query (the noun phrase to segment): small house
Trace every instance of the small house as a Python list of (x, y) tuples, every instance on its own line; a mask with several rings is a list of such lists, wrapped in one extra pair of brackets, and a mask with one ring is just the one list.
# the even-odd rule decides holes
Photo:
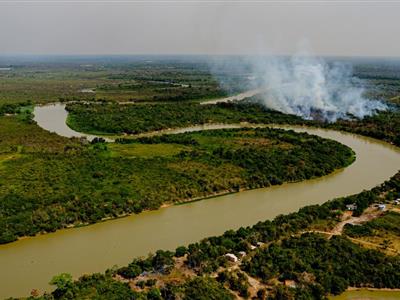
[(346, 205), (346, 210), (351, 211), (353, 211), (357, 209), (357, 205), (354, 203), (352, 204), (350, 204)]
[(384, 204), (379, 204), (378, 207), (378, 209), (382, 211), (386, 209), (386, 205)]
[(255, 250), (257, 247), (253, 245), (250, 245), (250, 249), (253, 250)]
[(231, 253), (227, 253), (226, 255), (225, 253), (225, 257), (230, 261), (233, 262), (237, 262), (238, 260), (237, 256)]
[(399, 199), (394, 200), (393, 204), (395, 205), (399, 205), (400, 203), (400, 198), (397, 198)]

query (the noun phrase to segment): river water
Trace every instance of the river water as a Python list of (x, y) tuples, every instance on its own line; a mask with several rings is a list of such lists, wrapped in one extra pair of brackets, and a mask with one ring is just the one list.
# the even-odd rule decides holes
[(68, 113), (65, 109), (65, 104), (57, 103), (43, 106), (36, 106), (34, 109), (34, 119), (38, 124), (41, 127), (51, 132), (55, 132), (59, 135), (67, 137), (76, 137), (80, 138), (85, 137), (89, 140), (92, 140), (95, 136), (75, 131), (66, 125), (66, 121)]
[(203, 101), (199, 103), (201, 104), (214, 104), (232, 101), (238, 101), (243, 100), (247, 98), (252, 97), (265, 91), (266, 91), (266, 88), (257, 88), (259, 89), (255, 89), (243, 92), (239, 94), (227, 97), (209, 100)]
[[(0, 298), (27, 295), (34, 287), (41, 291), (49, 289), (48, 283), (53, 275), (66, 271), (76, 277), (86, 273), (101, 272), (116, 264), (120, 266), (127, 264), (135, 257), (145, 255), (158, 249), (173, 249), (178, 246), (197, 241), (205, 237), (222, 234), (226, 230), (252, 225), (260, 221), (273, 218), (278, 215), (293, 212), (306, 205), (323, 203), (330, 199), (360, 192), (378, 185), (400, 170), (400, 152), (398, 148), (376, 140), (351, 134), (328, 130), (285, 126), (284, 128), (303, 131), (323, 137), (333, 139), (350, 147), (355, 151), (357, 159), (354, 163), (345, 169), (317, 179), (267, 188), (252, 190), (208, 199), (183, 205), (179, 205), (118, 219), (112, 220), (84, 227), (62, 230), (52, 233), (23, 239), (13, 243), (0, 246)], [(39, 125), (48, 130), (67, 136), (73, 136), (77, 134), (65, 125), (66, 113), (62, 105), (56, 105), (35, 108), (35, 119)], [(236, 127), (240, 125), (205, 125), (175, 131), (202, 130), (224, 127)]]

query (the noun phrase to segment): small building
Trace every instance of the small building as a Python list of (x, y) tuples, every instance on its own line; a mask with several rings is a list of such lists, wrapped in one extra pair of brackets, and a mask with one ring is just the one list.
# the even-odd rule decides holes
[(351, 211), (353, 211), (357, 209), (357, 205), (354, 203), (352, 204), (347, 204), (346, 206), (346, 210)]
[(260, 242), (257, 242), (257, 247), (261, 247), (265, 244), (264, 243)]
[(238, 260), (237, 256), (231, 253), (227, 253), (226, 255), (225, 253), (225, 257), (230, 261), (233, 262), (237, 262)]
[(378, 207), (378, 209), (382, 211), (386, 209), (386, 205), (384, 204), (379, 204)]
[(257, 247), (253, 245), (250, 245), (250, 249), (253, 250), (255, 250)]
[(400, 198), (397, 198), (399, 199), (394, 200), (393, 204), (395, 205), (399, 205), (400, 203)]
[(238, 255), (239, 253), (239, 258), (241, 259), (246, 256), (246, 252), (242, 251), (239, 251)]

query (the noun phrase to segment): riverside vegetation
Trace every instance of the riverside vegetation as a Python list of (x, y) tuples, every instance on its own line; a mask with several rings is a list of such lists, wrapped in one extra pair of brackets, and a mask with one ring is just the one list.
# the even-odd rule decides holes
[[(25, 108), (33, 98), (37, 102), (80, 100), (101, 102), (105, 104), (67, 104), (70, 114), (69, 125), (81, 131), (110, 134), (132, 133), (213, 122), (229, 123), (240, 122), (302, 124), (344, 130), (378, 138), (399, 145), (399, 113), (395, 110), (361, 120), (340, 121), (330, 124), (308, 121), (264, 109), (254, 99), (245, 103), (231, 103), (212, 106), (189, 103), (198, 97), (209, 98), (224, 94), (206, 72), (193, 71), (200, 65), (181, 64), (170, 72), (171, 64), (134, 62), (128, 66), (124, 64), (76, 64), (72, 67), (41, 65), (32, 73), (26, 64), (1, 75), (2, 89), (0, 100), (0, 114), (18, 114), (0, 117), (0, 213), (1, 243), (10, 242), (21, 236), (52, 231), (66, 226), (96, 222), (102, 219), (159, 207), (162, 203), (173, 203), (219, 193), (264, 186), (320, 176), (351, 163), (353, 156), (351, 150), (337, 143), (305, 134), (269, 129), (220, 130), (138, 139), (134, 140), (128, 136), (121, 138), (114, 144), (106, 144), (99, 138), (89, 145), (78, 139), (67, 139), (42, 130), (31, 121), (30, 110)], [(360, 226), (346, 225), (342, 235), (327, 236), (316, 232), (329, 230), (340, 221), (347, 204), (356, 204), (357, 208), (353, 215), (362, 215), (365, 209), (375, 202), (392, 202), (400, 194), (400, 173), (382, 185), (356, 195), (302, 208), (297, 212), (234, 231), (170, 251), (160, 250), (146, 258), (136, 258), (128, 266), (109, 269), (103, 274), (86, 275), (75, 281), (67, 274), (56, 275), (51, 282), (57, 287), (54, 292), (40, 296), (33, 290), (31, 299), (232, 299), (236, 297), (263, 299), (324, 299), (327, 294), (339, 294), (349, 287), (400, 288), (400, 256), (389, 249), (397, 248), (399, 214), (392, 211)], [(398, 72), (389, 68), (376, 75), (375, 66), (362, 63), (356, 72), (375, 86), (368, 91), (396, 103), (399, 95)], [(111, 101), (148, 101), (169, 102), (155, 105), (115, 106)], [(229, 262), (225, 254), (232, 253), (240, 257), (241, 250), (247, 253), (238, 264)], [(354, 242), (355, 238), (370, 243), (360, 244)], [(371, 243), (382, 244), (377, 248), (370, 248)], [(188, 87), (195, 92), (187, 94)], [(88, 87), (94, 90), (81, 91)]]
[[(37, 103), (46, 103), (60, 101), (82, 101), (151, 102), (178, 101), (182, 102), (216, 98), (227, 95), (226, 89), (220, 86), (217, 79), (211, 73), (207, 60), (192, 57), (187, 59), (174, 57), (146, 56), (122, 56), (110, 58), (106, 57), (55, 57), (30, 59), (21, 57), (16, 59), (0, 57), (0, 66), (7, 66), (8, 70), (0, 70), (0, 112), (3, 105), (20, 104), (30, 101)], [(237, 93), (246, 89), (247, 74), (238, 74), (233, 77), (227, 71), (221, 70), (217, 76), (226, 83), (230, 93)]]
[(318, 121), (307, 121), (296, 116), (283, 114), (276, 111), (270, 110), (261, 105), (259, 97), (253, 97), (243, 101), (237, 102), (221, 103), (214, 105), (186, 104), (175, 105), (171, 104), (137, 105), (127, 105), (107, 104), (99, 105), (74, 103), (66, 105), (69, 112), (68, 124), (74, 129), (78, 131), (97, 134), (134, 134), (158, 130), (210, 123), (236, 123), (240, 122), (259, 123), (292, 124), (314, 126), (346, 131), (384, 140), (400, 147), (400, 110), (399, 106), (394, 105), (391, 111), (381, 112), (376, 115), (359, 120), (355, 119), (339, 120), (334, 123), (326, 123)]
[(98, 105), (90, 104), (72, 103), (68, 104), (66, 108), (69, 112), (68, 121), (68, 125), (77, 131), (91, 133), (116, 134), (135, 134), (171, 128), (175, 128), (210, 123), (236, 123), (240, 122), (263, 123), (283, 123), (287, 124), (304, 122), (300, 118), (283, 114), (276, 111), (269, 110), (251, 99), (246, 101), (203, 105), (195, 103), (176, 104), (126, 105), (121, 105), (109, 103)]
[(90, 145), (83, 144), (81, 140), (64, 138), (45, 131), (29, 121), (12, 116), (0, 117), (0, 200), (0, 243), (11, 242), (22, 236), (29, 236), (73, 225), (93, 223), (108, 217), (114, 217), (159, 208), (162, 204), (186, 201), (211, 195), (267, 186), (302, 180), (324, 175), (351, 163), (354, 158), (351, 149), (334, 141), (291, 131), (264, 128), (248, 129), (226, 129), (138, 139), (109, 144), (96, 140)]
[[(173, 252), (160, 250), (146, 258), (135, 259), (126, 267), (109, 269), (103, 274), (86, 275), (74, 282), (69, 274), (61, 274), (53, 278), (52, 283), (57, 287), (54, 292), (39, 297), (43, 299), (218, 299), (235, 299), (236, 297), (260, 299), (326, 299), (326, 294), (340, 294), (348, 287), (400, 288), (400, 255), (386, 255), (380, 250), (366, 248), (348, 239), (345, 235), (355, 235), (354, 230), (346, 228), (343, 236), (335, 235), (329, 238), (312, 230), (331, 228), (337, 224), (347, 204), (355, 203), (361, 209), (355, 214), (361, 214), (365, 208), (378, 201), (392, 201), (400, 192), (400, 172), (382, 185), (356, 195), (329, 201), (322, 205), (307, 206), (292, 214), (278, 216), (274, 220), (261, 222), (253, 226), (225, 232), (222, 236), (207, 238), (197, 243), (179, 247)], [(398, 233), (398, 228), (390, 222), (400, 223), (400, 213), (386, 212), (382, 217), (369, 222), (359, 228), (369, 227)], [(224, 254), (232, 253), (240, 257), (241, 251), (246, 252), (240, 263), (230, 262)]]
[[(390, 288), (399, 287), (399, 256), (388, 256), (378, 250), (366, 249), (346, 238), (349, 233), (346, 225), (344, 236), (335, 236), (330, 239), (316, 233), (302, 233), (321, 227), (331, 227), (337, 222), (346, 204), (356, 203), (357, 209), (353, 214), (361, 215), (364, 209), (373, 203), (385, 199), (391, 202), (400, 192), (399, 174), (392, 179), (381, 186), (354, 196), (338, 199), (319, 206), (305, 207), (297, 213), (278, 217), (274, 220), (262, 222), (250, 228), (242, 228), (237, 231), (229, 231), (219, 237), (212, 237), (186, 247), (178, 247), (175, 252), (159, 251), (145, 259), (135, 259), (129, 266), (110, 270), (103, 274), (86, 275), (74, 282), (68, 274), (57, 275), (51, 282), (58, 287), (53, 293), (40, 296), (45, 299), (79, 299), (84, 298), (117, 299), (232, 299), (238, 295), (245, 298), (252, 297), (259, 299), (323, 299), (328, 293), (339, 294), (349, 286), (386, 287)], [(76, 147), (97, 152), (99, 156), (111, 158), (124, 156), (134, 158), (146, 152), (147, 159), (153, 157), (141, 147), (154, 147), (153, 151), (159, 155), (165, 145), (169, 145), (164, 155), (185, 157), (189, 154), (204, 159), (202, 155), (198, 156), (197, 152), (217, 153), (221, 147), (215, 143), (219, 136), (224, 137), (221, 141), (226, 150), (240, 150), (244, 144), (248, 147), (265, 146), (265, 132), (286, 133), (285, 131), (266, 129), (245, 129), (235, 130), (229, 129), (136, 139), (119, 139), (117, 144), (107, 145), (96, 139), (93, 145), (85, 146), (79, 143), (68, 147)], [(225, 256), (226, 253), (234, 253), (239, 256), (239, 251), (245, 251), (247, 256), (238, 267), (232, 266)], [(290, 148), (280, 135), (278, 139), (279, 151)], [(255, 291), (250, 288), (250, 279), (259, 282), (259, 289)], [(285, 285), (285, 281), (294, 282), (295, 288)], [(258, 243), (262, 245), (256, 249), (251, 248)], [(228, 154), (230, 163), (235, 156)], [(174, 149), (178, 144), (181, 149)], [(188, 147), (196, 148), (188, 151)], [(27, 123), (19, 121), (20, 125)]]

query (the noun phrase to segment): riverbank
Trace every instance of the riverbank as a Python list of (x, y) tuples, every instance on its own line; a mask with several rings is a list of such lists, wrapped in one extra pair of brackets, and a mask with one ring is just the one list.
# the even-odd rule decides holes
[[(8, 273), (0, 273), (0, 279), (5, 287), (2, 297), (21, 295), (26, 295), (33, 287), (43, 291), (48, 288), (47, 282), (55, 274), (66, 272), (76, 276), (86, 273), (100, 272), (115, 264), (126, 265), (132, 257), (142, 256), (158, 249), (173, 249), (179, 245), (195, 242), (205, 237), (218, 235), (229, 229), (236, 229), (241, 226), (249, 226), (266, 219), (270, 219), (278, 215), (292, 212), (306, 205), (321, 203), (334, 198), (357, 193), (375, 186), (397, 172), (400, 161), (400, 153), (398, 149), (385, 143), (355, 135), (320, 129), (291, 128), (298, 131), (304, 131), (341, 142), (354, 150), (357, 157), (355, 162), (343, 170), (334, 174), (304, 182), (285, 184), (273, 187), (242, 192), (181, 205), (176, 205), (156, 211), (145, 212), (134, 216), (113, 220), (79, 228), (68, 229), (33, 238), (28, 238), (11, 244), (0, 246), (0, 263)], [(27, 268), (35, 272), (26, 272)]]
[[(257, 297), (261, 299), (267, 295), (273, 298), (275, 294), (288, 300), (294, 297), (304, 297), (312, 295), (318, 299), (329, 293), (339, 294), (343, 292), (349, 284), (394, 287), (398, 287), (399, 283), (396, 276), (400, 262), (398, 257), (383, 256), (379, 251), (366, 249), (339, 235), (328, 238), (313, 232), (301, 233), (302, 229), (313, 228), (322, 224), (329, 226), (346, 218), (346, 203), (354, 201), (359, 205), (365, 202), (371, 207), (360, 218), (360, 222), (369, 222), (371, 210), (379, 210), (373, 204), (377, 201), (390, 201), (389, 194), (398, 192), (400, 172), (383, 185), (357, 195), (330, 201), (320, 206), (307, 206), (292, 214), (278, 216), (272, 221), (263, 221), (251, 227), (241, 228), (237, 231), (230, 230), (219, 236), (209, 237), (188, 247), (179, 247), (174, 251), (159, 250), (145, 258), (136, 258), (126, 267), (109, 269), (103, 274), (88, 275), (62, 289), (58, 289), (55, 299), (63, 299), (64, 293), (79, 298), (90, 296), (121, 298), (121, 293), (137, 297), (158, 293), (164, 295), (187, 295), (191, 291), (190, 286), (196, 281), (195, 290), (197, 296), (203, 295), (209, 297), (225, 291), (226, 299), (234, 299), (233, 295), (245, 297)], [(215, 287), (208, 291), (209, 284)], [(321, 263), (315, 265), (315, 260)], [(379, 277), (379, 283), (374, 281)]]
[[(3, 222), (18, 218), (18, 225), (8, 225), (0, 235), (0, 243), (11, 242), (20, 236), (52, 231), (75, 224), (79, 225), (98, 222), (105, 218), (157, 209), (164, 203), (174, 203), (205, 198), (220, 193), (278, 185), (284, 182), (293, 182), (322, 176), (344, 167), (354, 160), (354, 153), (347, 147), (331, 140), (322, 139), (316, 136), (277, 129), (257, 128), (255, 129), (229, 129), (197, 132), (135, 140), (132, 144), (118, 144), (109, 145), (102, 143), (83, 144), (71, 153), (66, 152), (66, 146), (60, 152), (54, 153), (33, 152), (25, 154), (23, 159), (9, 162), (1, 174), (1, 184), (7, 182), (0, 194), (3, 198)], [(14, 211), (15, 202), (23, 203), (28, 207), (22, 212)], [(51, 181), (41, 176), (43, 170), (53, 176)], [(30, 187), (23, 178), (29, 174)], [(156, 191), (152, 188), (156, 185), (163, 188)], [(26, 126), (35, 127), (34, 123)], [(16, 178), (13, 173), (20, 174)]]
[[(372, 139), (328, 130), (292, 127), (298, 131), (305, 131), (338, 141), (354, 149), (357, 156), (356, 162), (337, 174), (309, 181), (284, 185), (266, 189), (254, 190), (210, 199), (206, 201), (199, 201), (180, 206), (173, 206), (164, 210), (145, 212), (136, 216), (113, 220), (86, 227), (63, 230), (43, 236), (23, 240), (0, 248), (0, 263), (8, 270), (14, 270), (5, 274), (0, 274), (1, 279), (9, 291), (14, 290), (10, 295), (14, 296), (25, 289), (25, 296), (33, 286), (42, 290), (48, 288), (47, 282), (55, 273), (68, 272), (76, 276), (85, 273), (102, 271), (113, 264), (126, 265), (132, 257), (141, 256), (158, 249), (172, 249), (179, 245), (195, 242), (204, 237), (222, 234), (225, 230), (253, 224), (279, 214), (292, 212), (306, 205), (320, 203), (336, 197), (357, 193), (381, 183), (396, 172), (399, 165), (398, 149)], [(25, 273), (27, 268), (37, 271), (32, 274)], [(24, 281), (22, 287), (20, 277)], [(70, 244), (74, 245), (72, 250)]]
[(191, 126), (195, 124), (226, 123), (237, 123), (244, 122), (269, 124), (267, 123), (288, 124), (303, 124), (308, 123), (299, 117), (292, 115), (286, 115), (279, 112), (267, 109), (263, 106), (251, 99), (237, 102), (220, 103), (203, 105), (194, 103), (172, 104), (159, 104), (137, 105), (125, 106), (114, 103), (105, 103), (101, 105), (97, 105), (74, 103), (68, 103), (65, 109), (69, 112), (68, 121), (74, 130), (90, 134), (95, 134), (97, 133), (113, 135), (132, 135), (152, 132), (170, 128), (179, 128)]
[[(261, 189), (265, 189), (266, 187), (262, 188), (242, 188), (238, 190), (227, 190), (210, 194), (203, 197), (187, 198), (188, 199), (177, 200), (176, 202), (164, 203), (158, 208), (156, 210), (171, 208), (172, 206), (187, 205), (196, 202), (226, 196), (233, 195), (239, 193)], [(86, 223), (70, 224), (63, 228), (58, 229), (57, 231), (64, 230), (80, 228), (100, 223), (129, 217), (133, 217), (138, 214), (132, 213), (126, 213), (124, 214), (120, 214), (116, 216), (103, 218), (95, 223)], [(17, 238), (17, 240), (12, 242), (12, 243), (27, 239), (36, 238), (40, 236), (47, 235), (55, 232), (41, 232), (32, 236), (22, 236)], [(347, 167), (355, 160), (355, 155), (351, 161), (346, 165), (342, 168), (336, 170), (329, 174), (324, 176), (333, 176), (343, 171)], [(283, 184), (289, 184), (298, 183), (302, 182), (302, 179), (297, 181), (286, 182)], [(155, 209), (145, 209), (140, 213), (147, 213), (153, 211)], [(311, 178), (311, 180), (321, 178), (316, 176), (315, 178)]]

